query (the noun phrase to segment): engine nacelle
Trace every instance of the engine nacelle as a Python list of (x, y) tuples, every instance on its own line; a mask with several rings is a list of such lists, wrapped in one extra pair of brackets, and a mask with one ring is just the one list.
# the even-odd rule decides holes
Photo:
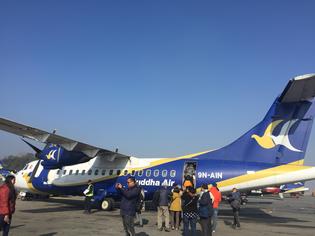
[(62, 147), (58, 146), (51, 145), (50, 147), (44, 149), (39, 156), (39, 159), (43, 160), (40, 164), (46, 169), (56, 169), (61, 168), (65, 166), (73, 165), (81, 163), (86, 162), (91, 159), (81, 152), (73, 151), (68, 151)]

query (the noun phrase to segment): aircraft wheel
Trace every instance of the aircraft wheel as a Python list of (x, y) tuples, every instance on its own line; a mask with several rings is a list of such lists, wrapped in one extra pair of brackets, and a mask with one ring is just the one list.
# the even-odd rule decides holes
[(101, 202), (100, 206), (101, 210), (108, 211), (112, 210), (114, 205), (114, 200), (110, 198), (106, 198)]

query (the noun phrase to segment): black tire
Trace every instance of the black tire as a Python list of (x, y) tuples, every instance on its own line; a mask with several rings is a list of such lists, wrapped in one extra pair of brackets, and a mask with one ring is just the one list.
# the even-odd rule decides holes
[(111, 211), (113, 209), (114, 205), (114, 200), (111, 198), (105, 198), (100, 204), (100, 209), (104, 211)]

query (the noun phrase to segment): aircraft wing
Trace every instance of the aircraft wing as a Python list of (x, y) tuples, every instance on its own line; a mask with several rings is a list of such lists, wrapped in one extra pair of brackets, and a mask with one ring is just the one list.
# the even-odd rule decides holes
[(94, 156), (99, 156), (113, 160), (117, 158), (129, 158), (129, 156), (101, 148), (97, 147), (87, 144), (74, 140), (52, 133), (51, 133), (35, 128), (21, 124), (8, 120), (9, 119), (0, 118), (0, 130), (2, 130), (22, 137), (27, 138), (44, 143), (49, 143), (59, 145), (69, 151), (78, 151), (83, 153), (87, 156), (91, 158), (96, 157)]

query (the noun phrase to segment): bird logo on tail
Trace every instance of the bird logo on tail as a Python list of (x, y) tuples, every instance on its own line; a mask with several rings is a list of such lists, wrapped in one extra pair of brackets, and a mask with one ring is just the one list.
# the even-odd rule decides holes
[(300, 150), (294, 147), (290, 142), (288, 134), (293, 125), (298, 121), (298, 119), (294, 119), (288, 121), (284, 123), (281, 129), (279, 134), (276, 136), (272, 134), (275, 129), (283, 120), (276, 120), (270, 123), (267, 127), (262, 137), (255, 134), (252, 135), (251, 138), (255, 139), (258, 144), (259, 145), (263, 148), (268, 149), (274, 148), (275, 146), (280, 145), (284, 146), (290, 150), (296, 152), (302, 152), (302, 150)]

